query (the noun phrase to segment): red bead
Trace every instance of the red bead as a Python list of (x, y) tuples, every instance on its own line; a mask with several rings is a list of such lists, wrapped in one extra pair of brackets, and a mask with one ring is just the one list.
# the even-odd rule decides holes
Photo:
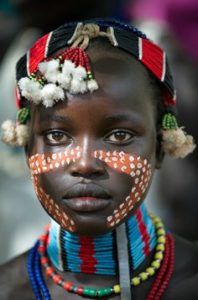
[(42, 257), (41, 260), (41, 264), (44, 264), (49, 263), (49, 259), (46, 257)]
[(83, 295), (83, 288), (82, 287), (78, 287), (77, 290), (77, 294), (79, 295)]
[(46, 241), (47, 237), (47, 235), (41, 235), (40, 238), (41, 241)]
[(55, 284), (58, 284), (62, 279), (60, 275), (54, 275), (53, 278), (52, 278)]
[(66, 291), (70, 291), (73, 285), (72, 282), (65, 282), (63, 286), (63, 287)]
[(41, 253), (44, 253), (46, 251), (46, 247), (44, 246), (39, 246), (38, 250), (40, 254)]
[(47, 266), (46, 271), (47, 276), (51, 276), (52, 272), (53, 274), (55, 270), (53, 269), (55, 268), (50, 267), (48, 267)]

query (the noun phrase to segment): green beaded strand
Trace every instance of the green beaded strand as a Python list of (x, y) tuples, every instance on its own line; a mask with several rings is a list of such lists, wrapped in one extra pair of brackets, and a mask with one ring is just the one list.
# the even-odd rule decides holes
[(29, 108), (25, 107), (21, 109), (20, 109), (17, 114), (17, 121), (21, 124), (26, 124), (26, 123), (30, 116), (30, 113)]
[(177, 129), (178, 127), (177, 121), (175, 116), (174, 115), (170, 113), (166, 113), (163, 117), (162, 124), (162, 128), (166, 130), (173, 129)]

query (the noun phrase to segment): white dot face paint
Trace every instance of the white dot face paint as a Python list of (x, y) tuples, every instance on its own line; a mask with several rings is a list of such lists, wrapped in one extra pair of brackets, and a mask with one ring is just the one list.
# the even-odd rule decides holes
[[(126, 174), (131, 177), (131, 192), (107, 218), (106, 220), (107, 226), (111, 228), (120, 224), (124, 218), (128, 215), (134, 207), (143, 197), (149, 186), (152, 175), (151, 166), (146, 159), (139, 156), (133, 156), (122, 151), (121, 152), (115, 151), (111, 152), (109, 151), (97, 150), (92, 153), (93, 158), (101, 160), (109, 167), (113, 169), (117, 172)], [(29, 158), (29, 164), (31, 171), (34, 187), (38, 198), (46, 210), (50, 215), (53, 218), (66, 230), (73, 232), (77, 229), (74, 220), (62, 210), (48, 194), (44, 190), (39, 183), (39, 174), (41, 174), (53, 171), (68, 165), (78, 163), (81, 157), (81, 150), (79, 146), (73, 149), (61, 152), (36, 154)]]
[(74, 220), (63, 211), (55, 202), (44, 190), (40, 185), (39, 180), (39, 175), (44, 173), (51, 172), (60, 168), (61, 167), (68, 166), (73, 160), (73, 162), (77, 159), (79, 159), (81, 155), (80, 149), (81, 148), (77, 147), (69, 151), (60, 152), (56, 153), (50, 153), (38, 154), (34, 155), (29, 158), (29, 164), (31, 172), (34, 188), (37, 196), (40, 201), (45, 209), (56, 222), (60, 224), (65, 230), (69, 230), (70, 232), (74, 232), (76, 227)]
[[(114, 168), (118, 172), (122, 172), (131, 176), (132, 180), (132, 188), (130, 193), (119, 206), (116, 210), (113, 211), (113, 214), (107, 217), (107, 227), (113, 227), (119, 224), (130, 212), (137, 203), (143, 198), (144, 194), (149, 186), (152, 175), (151, 166), (145, 158), (141, 158), (140, 156), (136, 157), (128, 154), (122, 151), (118, 152), (115, 151), (111, 153), (100, 150), (94, 152), (94, 156), (99, 159), (105, 162), (109, 167)], [(116, 168), (115, 165), (115, 157), (116, 159)]]

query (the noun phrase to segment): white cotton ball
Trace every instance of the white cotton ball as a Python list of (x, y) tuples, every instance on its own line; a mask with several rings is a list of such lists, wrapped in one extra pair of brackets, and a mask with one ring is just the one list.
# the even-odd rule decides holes
[(69, 60), (65, 60), (62, 67), (62, 74), (66, 75), (70, 75), (69, 76), (73, 74), (75, 69), (75, 64), (73, 63)]
[(192, 136), (186, 134), (183, 130), (183, 128), (178, 128), (174, 129), (162, 130), (162, 145), (164, 152), (168, 154), (173, 158), (183, 158), (189, 154), (192, 153), (196, 146), (195, 144)]
[(86, 82), (82, 80), (81, 81), (76, 79), (72, 79), (70, 89), (70, 93), (75, 94), (81, 93), (82, 94), (86, 92), (87, 90)]
[(43, 62), (38, 65), (38, 68), (41, 73), (42, 73), (49, 82), (55, 83), (57, 82), (57, 78), (60, 73), (59, 68), (60, 68), (59, 61), (54, 59), (52, 60), (47, 62)]
[(68, 90), (69, 90), (71, 83), (71, 82), (75, 68), (75, 67), (74, 63), (69, 60), (65, 60), (63, 64), (62, 71), (59, 75), (57, 81), (63, 89)]
[(81, 66), (79, 66), (75, 68), (73, 76), (74, 78), (79, 80), (86, 79), (87, 77), (87, 73), (85, 68)]
[(70, 86), (71, 82), (71, 78), (73, 78), (69, 75), (64, 75), (62, 72), (58, 77), (58, 81), (57, 81), (62, 88), (66, 90), (68, 90)]
[(87, 86), (89, 91), (92, 92), (96, 90), (98, 90), (99, 87), (98, 86), (97, 82), (93, 79), (89, 80), (88, 79)]
[(27, 77), (23, 77), (25, 78), (21, 78), (18, 83), (22, 96), (26, 98), (27, 100), (31, 101), (36, 104), (39, 104), (41, 100), (41, 92), (42, 86), (37, 82)]
[(80, 87), (80, 81), (75, 79), (72, 79), (70, 89), (70, 93), (76, 94), (79, 93)]
[(72, 78), (75, 68), (75, 64), (68, 60), (65, 60), (62, 68), (62, 72), (59, 74), (57, 82), (61, 85), (60, 86), (66, 90), (69, 90), (71, 83)]
[(13, 127), (15, 127), (15, 123), (14, 122), (10, 120), (7, 120), (3, 122), (1, 126), (2, 130), (6, 130), (4, 131), (9, 130)]
[(29, 136), (29, 126), (21, 124), (17, 126), (16, 127), (16, 142), (18, 146), (25, 146), (27, 144)]
[(43, 105), (47, 107), (51, 107), (53, 106), (55, 101), (63, 100), (64, 98), (64, 92), (62, 88), (57, 86), (54, 84), (48, 84), (44, 86), (42, 90), (42, 101)]
[(15, 145), (16, 141), (16, 140), (15, 123), (10, 120), (7, 120), (3, 122), (1, 126), (2, 130), (2, 141), (6, 143), (11, 145)]
[(80, 84), (80, 93), (84, 94), (84, 93), (88, 91), (87, 87), (87, 83), (85, 81), (81, 81)]

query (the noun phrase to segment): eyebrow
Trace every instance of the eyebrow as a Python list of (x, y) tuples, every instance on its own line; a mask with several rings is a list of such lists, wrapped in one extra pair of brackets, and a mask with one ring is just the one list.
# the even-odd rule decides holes
[(70, 117), (66, 116), (59, 115), (53, 114), (47, 114), (49, 113), (42, 115), (40, 117), (40, 121), (43, 123), (47, 122), (52, 121), (59, 123), (72, 123), (72, 119)]
[(130, 122), (137, 123), (141, 122), (141, 118), (136, 115), (138, 114), (128, 114), (124, 113), (126, 114), (121, 114), (109, 116), (105, 117), (104, 121), (106, 124), (120, 122), (128, 121)]

